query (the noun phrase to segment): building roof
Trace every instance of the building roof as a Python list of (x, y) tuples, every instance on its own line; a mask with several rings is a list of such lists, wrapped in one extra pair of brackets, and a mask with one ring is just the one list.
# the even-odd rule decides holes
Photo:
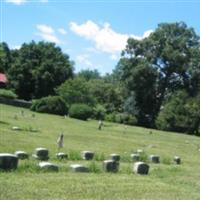
[(3, 83), (7, 83), (7, 78), (5, 74), (1, 73), (0, 74), (0, 82)]

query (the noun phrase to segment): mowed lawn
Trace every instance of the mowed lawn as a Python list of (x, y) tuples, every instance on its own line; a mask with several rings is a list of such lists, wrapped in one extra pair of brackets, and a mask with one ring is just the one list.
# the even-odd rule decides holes
[[(105, 122), (103, 129), (98, 131), (98, 121), (83, 121), (67, 118), (60, 116), (35, 113), (25, 109), (0, 104), (0, 153), (13, 153), (17, 150), (22, 150), (26, 151), (31, 155), (36, 147), (44, 147), (48, 149), (50, 153), (50, 162), (57, 164), (60, 168), (59, 172), (44, 172), (39, 170), (37, 166), (39, 162), (31, 158), (28, 160), (19, 162), (18, 169), (12, 172), (0, 172), (0, 200), (88, 200), (117, 200), (130, 199), (157, 200), (170, 199), (190, 200), (200, 199), (200, 138), (198, 137), (175, 133), (164, 132), (136, 127), (126, 126)], [(154, 154), (159, 155), (161, 160), (161, 164), (153, 164), (148, 161), (150, 166), (150, 170), (149, 174), (145, 176), (137, 175), (132, 172), (133, 164), (129, 155), (138, 149), (142, 149), (147, 156)], [(117, 153), (121, 155), (120, 169), (118, 173), (107, 173), (102, 170), (102, 159), (108, 159), (111, 153)], [(62, 131), (64, 134), (64, 148), (61, 150), (69, 154), (69, 159), (64, 161), (60, 161), (56, 159), (57, 148), (56, 141)], [(79, 163), (89, 167), (92, 169), (90, 173), (76, 173), (70, 172), (69, 167), (71, 163)], [(96, 155), (94, 161), (82, 161), (79, 155), (82, 150), (89, 150), (94, 151)], [(172, 160), (175, 155), (181, 156), (182, 161), (182, 165), (173, 165)], [(13, 131), (12, 126), (17, 126), (24, 130), (21, 131)], [(24, 110), (24, 116), (20, 113)]]

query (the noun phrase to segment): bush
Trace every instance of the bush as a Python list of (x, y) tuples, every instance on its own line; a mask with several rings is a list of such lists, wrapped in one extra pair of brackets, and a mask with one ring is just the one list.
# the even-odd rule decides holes
[(73, 118), (84, 120), (88, 120), (87, 119), (92, 116), (93, 112), (92, 113), (92, 108), (85, 104), (74, 104), (70, 107), (69, 112), (69, 116)]
[(106, 110), (107, 109), (103, 108), (105, 107), (99, 104), (95, 106), (93, 113), (95, 119), (99, 120), (99, 119), (103, 120), (105, 118)]
[(17, 96), (13, 91), (4, 89), (0, 89), (0, 97), (3, 97), (9, 99), (16, 99), (17, 97)]
[(62, 115), (66, 115), (68, 112), (68, 108), (65, 102), (61, 97), (57, 96), (49, 96), (47, 97), (46, 97), (33, 101), (33, 103), (31, 107), (31, 110), (38, 112), (47, 113)]
[(107, 115), (106, 114), (105, 120), (111, 122), (121, 123), (129, 125), (135, 125), (137, 124), (137, 120), (134, 116), (124, 113), (112, 113)]

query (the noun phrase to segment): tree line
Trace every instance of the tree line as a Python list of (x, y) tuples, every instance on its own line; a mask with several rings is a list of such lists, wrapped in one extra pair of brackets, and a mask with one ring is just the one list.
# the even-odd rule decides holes
[(184, 22), (177, 23), (165, 23), (159, 24), (155, 31), (148, 37), (142, 40), (128, 39), (126, 47), (121, 53), (121, 57), (116, 67), (111, 74), (107, 74), (103, 76), (96, 70), (83, 70), (78, 73), (74, 74), (74, 62), (70, 60), (70, 57), (62, 52), (60, 48), (51, 43), (43, 42), (36, 43), (33, 41), (27, 44), (23, 44), (19, 50), (11, 50), (6, 43), (0, 43), (0, 72), (6, 73), (9, 81), (8, 88), (12, 90), (21, 98), (27, 100), (38, 99), (49, 96), (59, 96), (66, 104), (68, 108), (75, 104), (84, 104), (93, 109), (91, 116), (97, 119), (105, 118), (106, 120), (165, 130), (183, 132), (198, 135), (200, 126), (200, 38), (195, 32), (193, 28), (189, 28)]

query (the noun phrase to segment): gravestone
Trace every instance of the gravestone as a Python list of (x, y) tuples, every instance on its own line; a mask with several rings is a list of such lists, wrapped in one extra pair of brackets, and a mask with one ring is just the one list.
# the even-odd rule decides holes
[(119, 163), (115, 161), (111, 160), (104, 160), (103, 163), (103, 167), (104, 171), (109, 172), (117, 172), (119, 169)]
[(137, 149), (136, 153), (141, 154), (145, 152), (141, 149)]
[(56, 154), (56, 157), (59, 159), (67, 159), (68, 158), (68, 154), (61, 152), (60, 152)]
[(133, 171), (137, 174), (145, 175), (148, 174), (149, 170), (149, 165), (143, 162), (137, 162), (135, 163), (134, 164)]
[(43, 148), (39, 147), (41, 148), (36, 148), (35, 150), (35, 154), (34, 152), (33, 157), (39, 160), (48, 160), (49, 158), (48, 154), (49, 154), (48, 150), (45, 148)]
[(141, 156), (137, 153), (133, 153), (135, 154), (131, 154), (131, 157), (133, 161), (139, 161), (140, 157)]
[(152, 163), (160, 163), (160, 157), (157, 155), (150, 155), (150, 157), (149, 158)]
[(0, 153), (0, 169), (7, 170), (13, 170), (17, 168), (18, 164), (18, 157), (16, 155), (8, 153)]
[(86, 167), (82, 165), (78, 164), (71, 164), (70, 166), (70, 170), (73, 172), (89, 172), (89, 168)]
[(179, 156), (175, 156), (174, 159), (174, 163), (177, 164), (181, 164), (181, 158)]
[(81, 157), (86, 160), (92, 160), (94, 156), (94, 152), (88, 151), (82, 151), (81, 153)]
[(40, 169), (47, 171), (58, 171), (58, 166), (48, 162), (40, 162), (39, 165)]
[(12, 130), (17, 131), (23, 130), (19, 127), (15, 126), (14, 126), (13, 125)]
[(23, 151), (16, 151), (15, 154), (18, 158), (22, 160), (26, 159), (30, 158), (29, 157), (28, 153), (27, 153)]
[(118, 162), (120, 161), (120, 155), (118, 154), (110, 154), (112, 160)]

